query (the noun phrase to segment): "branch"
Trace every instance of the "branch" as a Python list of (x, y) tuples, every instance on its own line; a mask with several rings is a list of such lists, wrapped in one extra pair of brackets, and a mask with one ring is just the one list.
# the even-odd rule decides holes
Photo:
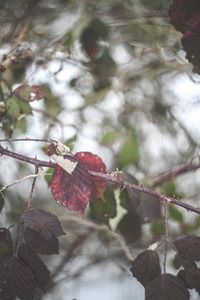
[[(29, 163), (33, 165), (38, 168), (41, 167), (54, 168), (55, 166), (55, 164), (50, 161), (47, 162), (47, 161), (38, 160), (37, 158), (33, 158), (20, 154), (17, 153), (9, 150), (5, 148), (0, 145), (0, 156), (1, 156), (5, 155), (16, 159), (22, 161)], [(26, 141), (31, 139), (23, 139), (23, 141)], [(15, 139), (15, 141), (18, 141), (18, 139)], [(42, 141), (40, 140), (34, 140), (37, 141)], [(4, 140), (0, 140), (0, 142), (2, 141)], [(33, 141), (32, 138), (31, 141)], [(12, 139), (11, 141), (13, 141)], [(22, 141), (21, 139), (20, 141)]]
[(3, 142), (16, 142), (20, 141), (24, 142), (22, 141), (28, 142), (26, 141), (33, 142), (37, 142), (52, 143), (57, 143), (57, 141), (49, 138), (50, 139), (43, 139), (27, 138), (17, 138), (11, 139), (5, 138), (7, 139), (0, 139), (0, 143)]
[(173, 179), (180, 175), (184, 174), (191, 171), (195, 171), (200, 168), (200, 162), (199, 164), (195, 164), (189, 163), (191, 164), (188, 164), (181, 166), (174, 170), (169, 172), (167, 172), (154, 179), (152, 184), (151, 185), (152, 188), (154, 188), (164, 183), (165, 182)]
[(165, 274), (166, 272), (166, 265), (167, 261), (168, 245), (169, 237), (168, 220), (168, 202), (166, 201), (165, 200), (163, 204), (164, 206), (164, 225), (165, 239), (164, 243), (165, 243), (164, 253), (163, 270)]
[(159, 199), (162, 204), (163, 201), (167, 201), (168, 203), (172, 203), (176, 205), (186, 209), (187, 210), (200, 214), (200, 209), (186, 203), (182, 202), (181, 201), (177, 199), (172, 197), (166, 196), (162, 193), (149, 189), (151, 188), (144, 187), (141, 185), (137, 185), (123, 180), (118, 176), (116, 176), (115, 172), (113, 173), (108, 174), (100, 173), (92, 171), (89, 171), (90, 174), (104, 179), (113, 183), (115, 183), (119, 185), (123, 188), (128, 189), (133, 189), (140, 192), (153, 196)]
[[(119, 172), (115, 172), (106, 174), (92, 171), (88, 170), (89, 173), (93, 176), (94, 176), (105, 179), (105, 180), (119, 185), (123, 188), (128, 189), (133, 189), (140, 192), (153, 196), (159, 199), (161, 202), (166, 201), (169, 203), (172, 203), (189, 211), (196, 212), (194, 213), (200, 214), (200, 209), (191, 205), (190, 205), (172, 197), (166, 196), (162, 193), (152, 190), (149, 188), (141, 186), (143, 185), (138, 185), (122, 180), (121, 176), (119, 176)], [(6, 155), (19, 160), (22, 161), (32, 164), (36, 167), (38, 168), (40, 167), (55, 168), (56, 164), (51, 162), (52, 161), (44, 161), (33, 158), (28, 157), (9, 150), (5, 148), (0, 145), (0, 155)]]
[(29, 196), (27, 204), (27, 210), (31, 208), (32, 206), (32, 198), (36, 182), (38, 174), (39, 174), (39, 170), (37, 166), (35, 168), (35, 175), (36, 175), (33, 179), (33, 180), (30, 193)]

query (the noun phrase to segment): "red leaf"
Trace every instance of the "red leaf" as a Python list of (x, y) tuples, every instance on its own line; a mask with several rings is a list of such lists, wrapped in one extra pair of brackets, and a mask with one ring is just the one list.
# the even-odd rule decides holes
[(98, 178), (89, 174), (88, 170), (92, 170), (98, 172), (106, 172), (106, 167), (102, 160), (98, 156), (88, 152), (79, 152), (74, 155), (76, 156), (66, 155), (62, 157), (66, 160), (66, 163), (68, 159), (70, 164), (72, 161), (77, 162), (75, 168), (71, 171), (67, 172), (66, 166), (67, 162), (64, 167), (57, 165), (56, 166), (51, 186), (51, 190), (54, 197), (57, 202), (71, 210), (73, 210), (83, 215), (89, 201), (93, 198), (97, 197), (101, 197), (106, 187), (106, 181)]
[[(88, 170), (98, 172), (106, 173), (106, 166), (101, 158), (98, 156), (89, 152), (77, 152), (75, 155), (75, 157), (77, 157), (80, 163), (81, 161), (87, 169)], [(107, 182), (103, 179), (93, 176), (92, 175), (92, 179), (94, 186), (94, 187), (92, 191), (92, 198), (102, 198), (105, 190), (107, 186)]]
[(92, 184), (91, 177), (87, 170), (79, 166), (76, 167), (72, 174), (67, 173), (64, 169), (57, 165), (55, 169), (53, 178), (51, 186), (51, 190), (54, 197), (57, 202), (66, 207), (70, 210), (74, 210), (83, 215), (87, 205), (91, 197), (92, 188)]
[(42, 100), (44, 97), (44, 93), (41, 88), (41, 87), (36, 85), (30, 86), (26, 84), (23, 84), (19, 86), (14, 90), (13, 94), (22, 100), (29, 102), (37, 100)]

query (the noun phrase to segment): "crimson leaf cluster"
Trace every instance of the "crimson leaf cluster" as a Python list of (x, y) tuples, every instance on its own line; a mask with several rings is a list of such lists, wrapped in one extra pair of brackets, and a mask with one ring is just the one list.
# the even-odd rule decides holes
[(161, 274), (161, 271), (159, 257), (156, 251), (150, 250), (146, 250), (138, 255), (134, 261), (133, 260), (131, 271), (134, 277), (144, 286), (145, 290), (145, 300), (175, 300), (173, 299), (180, 300), (189, 300), (189, 293), (184, 283), (180, 278), (168, 273)]
[(200, 237), (196, 236), (189, 236), (189, 235), (177, 239), (173, 241), (173, 243), (177, 251), (177, 255), (180, 261), (182, 267), (176, 276), (168, 273), (161, 274), (160, 262), (159, 257), (157, 252), (152, 250), (147, 250), (139, 254), (133, 262), (130, 270), (133, 276), (144, 286), (145, 290), (145, 300), (160, 300), (158, 299), (166, 300), (181, 299), (187, 300), (190, 298), (188, 289), (195, 289), (200, 295), (200, 267), (199, 269), (195, 261), (200, 261)]
[(21, 219), (21, 223), (23, 228), (24, 238), (24, 242), (15, 251), (13, 248), (13, 244), (10, 231), (6, 228), (1, 228), (0, 233), (0, 300), (13, 300), (17, 297), (23, 300), (32, 300), (36, 294), (44, 292), (48, 287), (51, 281), (50, 273), (49, 271), (38, 255), (38, 253), (48, 255), (58, 253), (58, 237), (66, 233), (64, 233), (57, 217), (49, 212), (46, 212), (40, 209), (31, 209), (24, 213)]

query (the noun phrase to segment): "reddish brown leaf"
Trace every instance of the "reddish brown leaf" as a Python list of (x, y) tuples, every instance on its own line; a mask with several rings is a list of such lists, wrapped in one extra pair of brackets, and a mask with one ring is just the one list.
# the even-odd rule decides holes
[(30, 268), (33, 273), (35, 280), (37, 283), (38, 287), (39, 287), (44, 290), (46, 289), (50, 282), (50, 273), (46, 266), (43, 263), (39, 257), (28, 245), (23, 244), (19, 247), (18, 252), (18, 257)]
[(156, 251), (148, 250), (146, 250), (137, 256), (135, 260), (133, 261), (131, 271), (133, 275), (138, 281), (145, 286), (152, 280), (161, 274), (161, 270), (159, 261), (159, 257)]
[(24, 238), (26, 243), (31, 249), (37, 253), (42, 254), (49, 255), (54, 254), (58, 254), (58, 240), (54, 235), (48, 236), (48, 239), (45, 239), (40, 233), (33, 230), (28, 227), (25, 227), (24, 230)]
[(174, 276), (174, 275), (165, 273), (167, 274), (162, 274), (157, 277), (148, 283), (148, 284), (145, 289), (145, 300), (176, 300), (189, 300), (190, 296), (188, 291), (181, 280)]
[[(87, 170), (98, 172), (106, 173), (106, 166), (101, 158), (98, 156), (89, 152), (77, 152), (75, 155), (75, 156), (79, 161), (79, 165), (80, 163), (80, 162), (84, 165)], [(102, 198), (105, 190), (107, 186), (107, 182), (103, 179), (93, 176), (92, 175), (92, 179), (94, 186), (93, 188), (91, 197), (94, 198)]]
[(184, 236), (186, 237), (179, 238), (177, 239), (173, 242), (180, 256), (181, 257), (187, 260), (192, 261), (200, 261), (200, 237), (196, 236)]
[(11, 256), (3, 259), (0, 264), (0, 299), (5, 300), (14, 300), (17, 295), (20, 299), (25, 300), (29, 300), (33, 299), (35, 291), (36, 286), (37, 287), (32, 271), (20, 260), (16, 257)]
[(22, 217), (22, 220), (24, 227), (28, 227), (40, 233), (41, 237), (48, 240), (50, 237), (50, 240), (53, 234), (56, 237), (58, 237), (65, 234), (62, 229), (61, 225), (57, 217), (57, 216), (54, 215), (50, 213), (40, 209), (33, 209), (26, 211)]
[(101, 197), (105, 191), (106, 185), (105, 181), (89, 174), (88, 170), (92, 170), (98, 172), (105, 172), (106, 170), (105, 164), (103, 162), (98, 156), (88, 152), (79, 152), (75, 154), (75, 156), (70, 155), (56, 156), (53, 148), (54, 159), (57, 163), (55, 169), (51, 186), (51, 190), (54, 197), (57, 202), (71, 210), (73, 210), (83, 215), (88, 203), (92, 198)]
[(44, 94), (40, 86), (35, 85), (31, 86), (30, 86), (26, 84), (23, 84), (19, 86), (13, 92), (15, 96), (16, 96), (22, 100), (29, 102), (37, 100), (40, 100), (44, 98)]
[(53, 178), (51, 186), (51, 190), (54, 197), (57, 202), (71, 210), (73, 210), (83, 215), (86, 207), (90, 199), (92, 190), (92, 186), (91, 177), (86, 169), (77, 166), (75, 170), (70, 174), (64, 171), (61, 167), (57, 165), (55, 169)]
[(10, 232), (7, 228), (0, 228), (0, 260), (3, 257), (9, 256), (13, 254), (13, 247), (12, 240)]
[(200, 292), (200, 269), (198, 269), (195, 263), (186, 261), (183, 261), (182, 263), (184, 267), (184, 271), (182, 268), (177, 275), (177, 279), (178, 278), (183, 281), (185, 285), (188, 289), (192, 289), (195, 288), (199, 294)]

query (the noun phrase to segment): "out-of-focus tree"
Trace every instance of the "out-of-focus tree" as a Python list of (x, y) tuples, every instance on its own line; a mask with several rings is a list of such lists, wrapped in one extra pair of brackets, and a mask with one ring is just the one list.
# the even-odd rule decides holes
[[(70, 280), (76, 281), (87, 269), (112, 261), (121, 268), (130, 269), (133, 274), (145, 288), (146, 299), (160, 299), (169, 290), (168, 299), (189, 299), (188, 289), (194, 288), (199, 292), (199, 270), (194, 262), (200, 260), (199, 254), (194, 251), (200, 247), (198, 234), (200, 223), (198, 205), (199, 177), (195, 172), (199, 167), (199, 136), (186, 125), (194, 122), (191, 117), (180, 118), (181, 109), (196, 105), (199, 110), (199, 100), (186, 104), (175, 92), (176, 86), (198, 84), (199, 64), (199, 49), (200, 7), (198, 1), (176, 0), (148, 0), (102, 1), (88, 0), (81, 1), (71, 0), (1, 0), (0, 5), (0, 122), (1, 141), (0, 196), (1, 225), (4, 229), (0, 233), (0, 264), (4, 275), (0, 275), (0, 299), (2, 291), (3, 300), (15, 299), (16, 295), (22, 299), (42, 299), (49, 291)], [(110, 173), (106, 173), (103, 162), (84, 152), (71, 156), (72, 174), (66, 176), (63, 166), (55, 167), (46, 156), (48, 141), (62, 141), (72, 152), (81, 151), (96, 151), (104, 160)], [(45, 261), (52, 270), (52, 277), (36, 253), (51, 255), (58, 251), (58, 237), (63, 234), (62, 228), (68, 235), (61, 237), (59, 258), (45, 258)], [(82, 163), (89, 172), (103, 172), (106, 177), (94, 180), (88, 184), (88, 174), (81, 170)], [(82, 213), (87, 205), (84, 219), (64, 210), (52, 198), (69, 208)], [(33, 181), (32, 185), (25, 176), (33, 173), (26, 156), (37, 156), (33, 162), (36, 175), (29, 176)], [(166, 272), (166, 265), (174, 270), (182, 268), (177, 277)], [(3, 276), (13, 270), (24, 279), (20, 283), (13, 273), (11, 277)], [(14, 287), (12, 293), (1, 283), (6, 281)], [(157, 251), (164, 262), (162, 273)], [(88, 259), (79, 259), (85, 250), (88, 254)], [(12, 238), (15, 242), (13, 247), (9, 229), (13, 225)], [(73, 198), (70, 193), (69, 182), (73, 184)], [(22, 284), (31, 288), (21, 292)], [(39, 163), (39, 155), (47, 165)], [(142, 253), (132, 262), (136, 252)], [(52, 183), (52, 168), (56, 168)], [(79, 207), (73, 199), (82, 201)], [(173, 254), (167, 260), (167, 251)], [(37, 140), (46, 144), (32, 143)], [(30, 137), (22, 142), (23, 136)], [(125, 276), (122, 269), (119, 276)], [(181, 235), (188, 236), (178, 240)], [(192, 250), (187, 254), (188, 246)], [(172, 247), (170, 240), (175, 240)], [(40, 168), (49, 167), (47, 171)], [(145, 190), (142, 185), (150, 187)], [(176, 253), (172, 249), (175, 245)]]

